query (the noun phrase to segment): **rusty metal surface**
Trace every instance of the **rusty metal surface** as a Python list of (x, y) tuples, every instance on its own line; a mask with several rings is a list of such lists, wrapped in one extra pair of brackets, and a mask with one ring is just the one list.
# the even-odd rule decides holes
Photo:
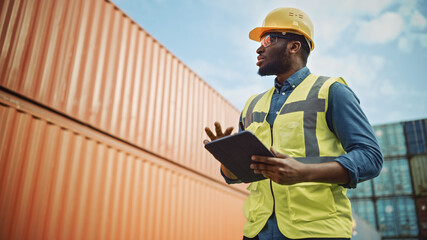
[(227, 126), (237, 126), (239, 111), (235, 108), (160, 43), (139, 26), (111, 2), (100, 0), (87, 1), (83, 0), (70, 1), (66, 0), (24, 0), (18, 1), (6, 0), (0, 2), (0, 85), (8, 89), (54, 109), (64, 114), (131, 143), (216, 179), (221, 179), (215, 160), (203, 149), (202, 140), (206, 137), (203, 131), (204, 125), (213, 126), (213, 122), (217, 120)]
[(427, 198), (425, 197), (420, 198), (416, 199), (416, 204), (418, 219), (419, 226), (421, 239), (423, 239), (427, 237)]
[(240, 239), (244, 222), (242, 204), (248, 193), (233, 188), (193, 170), (184, 168), (171, 161), (155, 156), (139, 148), (80, 123), (70, 118), (28, 101), (0, 89), (0, 185), (0, 239)]

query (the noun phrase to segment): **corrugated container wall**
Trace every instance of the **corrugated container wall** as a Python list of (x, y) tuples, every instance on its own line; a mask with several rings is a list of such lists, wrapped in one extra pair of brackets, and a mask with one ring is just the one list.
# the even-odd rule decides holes
[(416, 155), (427, 154), (427, 119), (421, 119), (423, 120), (419, 120), (409, 121), (404, 123), (406, 136), (408, 144), (409, 152), (410, 155)]
[(154, 239), (240, 239), (244, 222), (242, 206), (247, 194), (228, 187), (201, 174), (182, 167), (107, 135), (6, 93), (0, 90), (0, 125), (4, 130), (0, 135), (0, 239)]
[(416, 203), (419, 220), (420, 231), (421, 237), (426, 238), (427, 238), (427, 198), (419, 198)]
[(390, 158), (392, 159), (387, 159), (383, 162), (383, 166), (381, 172), (379, 176), (373, 179), (374, 185), (374, 192), (375, 196), (393, 196), (412, 195), (412, 189), (411, 178), (409, 168), (408, 160), (404, 158)]
[(388, 157), (389, 156), (406, 156), (407, 151), (406, 147), (405, 138), (403, 127), (401, 123), (396, 123), (392, 124), (373, 126), (373, 128), (382, 152), (384, 156)]
[(376, 229), (376, 220), (374, 202), (370, 199), (353, 199), (351, 202), (351, 206), (354, 213), (355, 213), (366, 221), (372, 226)]
[(413, 177), (412, 176), (415, 192), (415, 194), (419, 196), (427, 196), (427, 155), (420, 155), (418, 156), (414, 156), (411, 160), (410, 165), (411, 163), (411, 170)]
[(382, 233), (382, 237), (415, 237), (419, 234), (418, 230), (417, 217), (415, 209), (415, 204), (413, 199), (409, 197), (398, 197), (394, 198), (389, 198), (379, 199), (376, 203), (379, 228), (380, 232)]
[(184, 166), (203, 173), (210, 177), (221, 180), (218, 174), (218, 165), (203, 148), (202, 141), (205, 137), (203, 129), (206, 125), (213, 126), (214, 121), (220, 121), (225, 126), (237, 126), (239, 113), (234, 107), (162, 45), (110, 2), (99, 0), (88, 1), (84, 0), (69, 1), (65, 0), (31, 0), (15, 1), (1, 1), (0, 34), (0, 85), (91, 126)]
[(247, 193), (243, 186), (226, 186), (219, 174), (219, 164), (203, 148), (204, 126), (220, 121), (224, 125), (237, 127), (239, 112), (176, 57), (113, 4), (107, 1), (28, 0), (16, 1), (0, 1), (0, 143), (0, 239), (239, 239), (244, 221), (242, 206)]

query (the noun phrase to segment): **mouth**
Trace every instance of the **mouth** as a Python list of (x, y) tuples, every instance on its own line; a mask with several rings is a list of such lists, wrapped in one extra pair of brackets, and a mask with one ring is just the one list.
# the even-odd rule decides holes
[(257, 59), (258, 60), (256, 64), (256, 65), (260, 67), (264, 60), (264, 57), (258, 56)]

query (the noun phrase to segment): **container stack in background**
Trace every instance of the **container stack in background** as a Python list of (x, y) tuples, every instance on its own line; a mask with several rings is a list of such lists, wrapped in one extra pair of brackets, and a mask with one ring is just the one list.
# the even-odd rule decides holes
[(357, 188), (347, 191), (352, 204), (353, 211), (369, 223), (381, 233), (383, 239), (427, 239), (427, 119), (418, 120), (373, 126), (374, 130), (384, 156), (384, 162), (382, 171), (378, 177), (358, 184)]

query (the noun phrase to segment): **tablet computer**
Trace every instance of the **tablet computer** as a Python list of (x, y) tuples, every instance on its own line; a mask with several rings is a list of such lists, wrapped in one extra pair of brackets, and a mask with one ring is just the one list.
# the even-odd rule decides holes
[(215, 140), (205, 144), (205, 148), (218, 160), (233, 173), (243, 182), (248, 183), (261, 180), (266, 178), (261, 174), (255, 174), (249, 165), (254, 162), (250, 159), (253, 155), (268, 156), (274, 157), (273, 153), (271, 153), (251, 131), (242, 131), (242, 132)]

